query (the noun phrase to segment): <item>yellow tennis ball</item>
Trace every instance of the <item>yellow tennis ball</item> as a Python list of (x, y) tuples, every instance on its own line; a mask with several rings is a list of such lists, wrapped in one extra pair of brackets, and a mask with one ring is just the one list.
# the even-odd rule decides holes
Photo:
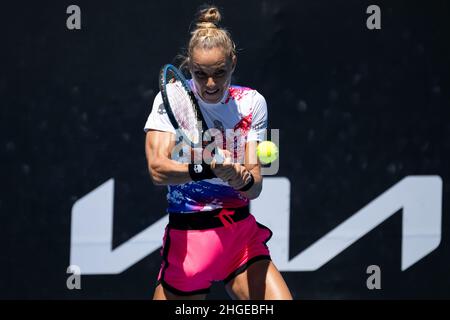
[(264, 141), (260, 143), (259, 142), (257, 149), (257, 155), (259, 159), (262, 164), (268, 164), (276, 160), (278, 156), (278, 148), (275, 143), (274, 143), (270, 141)]

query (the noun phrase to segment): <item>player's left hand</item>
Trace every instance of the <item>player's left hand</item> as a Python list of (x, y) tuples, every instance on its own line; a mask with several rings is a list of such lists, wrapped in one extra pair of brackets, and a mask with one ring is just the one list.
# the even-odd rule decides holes
[(245, 167), (239, 164), (236, 164), (234, 169), (234, 175), (230, 177), (227, 181), (230, 186), (237, 190), (241, 189), (247, 185), (251, 180), (252, 179), (251, 174)]
[(224, 150), (220, 149), (220, 152), (224, 160), (222, 163), (218, 163), (215, 158), (211, 163), (211, 168), (216, 175), (218, 177), (235, 189), (238, 190), (242, 188), (248, 184), (252, 179), (251, 173), (246, 169), (246, 167), (238, 163), (233, 163), (231, 159), (231, 154), (228, 150)]
[(232, 187), (237, 190), (241, 189), (251, 181), (251, 175), (249, 171), (243, 166), (237, 163), (230, 163), (226, 160), (223, 164), (217, 164), (216, 163), (214, 173), (225, 182), (226, 182)]

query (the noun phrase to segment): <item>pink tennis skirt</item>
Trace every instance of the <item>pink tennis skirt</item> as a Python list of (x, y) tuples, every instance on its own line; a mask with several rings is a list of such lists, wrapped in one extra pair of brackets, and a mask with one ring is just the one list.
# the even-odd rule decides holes
[(188, 295), (208, 293), (213, 281), (222, 281), (226, 284), (239, 274), (243, 272), (254, 262), (264, 259), (270, 260), (270, 254), (267, 244), (272, 235), (271, 230), (256, 221), (253, 215), (248, 212), (248, 207), (233, 209), (219, 209), (214, 211), (189, 214), (170, 214), (169, 223), (166, 227), (161, 251), (162, 261), (161, 267), (158, 275), (157, 284), (161, 284), (167, 290), (176, 295)]

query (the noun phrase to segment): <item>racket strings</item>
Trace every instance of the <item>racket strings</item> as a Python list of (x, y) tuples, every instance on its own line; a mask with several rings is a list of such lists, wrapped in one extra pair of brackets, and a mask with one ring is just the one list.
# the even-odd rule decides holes
[(175, 118), (184, 134), (194, 143), (198, 142), (198, 130), (197, 117), (193, 103), (190, 96), (180, 81), (173, 77), (168, 81), (167, 89), (168, 97), (171, 108)]

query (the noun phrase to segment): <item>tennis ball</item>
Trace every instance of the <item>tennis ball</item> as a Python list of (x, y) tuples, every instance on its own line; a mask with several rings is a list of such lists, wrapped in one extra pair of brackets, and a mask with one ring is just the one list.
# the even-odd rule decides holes
[(276, 160), (278, 156), (278, 148), (275, 143), (274, 143), (270, 141), (264, 141), (260, 143), (259, 142), (257, 149), (257, 155), (262, 164), (268, 164)]

